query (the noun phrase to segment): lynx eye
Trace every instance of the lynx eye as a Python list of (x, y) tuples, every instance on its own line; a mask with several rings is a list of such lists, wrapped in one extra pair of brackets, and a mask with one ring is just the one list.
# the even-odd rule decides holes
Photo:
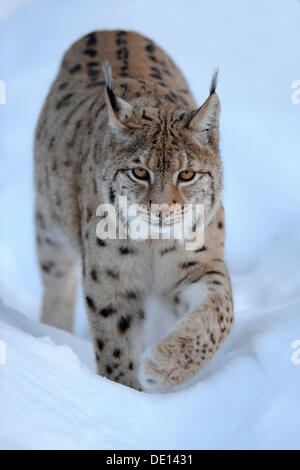
[(134, 168), (136, 169), (132, 169), (131, 171), (134, 177), (141, 180), (147, 181), (150, 179), (150, 175), (148, 171), (146, 169), (142, 168)]
[(184, 182), (193, 180), (196, 174), (194, 171), (190, 170), (185, 170), (181, 172), (180, 172), (178, 176), (178, 180), (180, 181), (184, 181)]

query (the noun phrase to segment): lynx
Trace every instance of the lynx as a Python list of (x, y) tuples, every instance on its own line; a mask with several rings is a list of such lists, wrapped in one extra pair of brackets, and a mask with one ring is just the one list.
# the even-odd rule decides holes
[[(60, 69), (47, 97), (39, 118), (35, 135), (35, 212), (37, 251), (43, 286), (42, 321), (68, 331), (72, 330), (79, 264), (98, 374), (135, 389), (150, 392), (165, 392), (175, 390), (190, 380), (213, 358), (233, 326), (233, 307), (230, 278), (223, 259), (225, 228), (222, 200), (222, 165), (219, 150), (219, 124), (220, 102), (216, 92), (216, 75), (212, 81), (209, 97), (201, 107), (197, 106), (182, 73), (168, 55), (151, 40), (137, 33), (119, 30), (93, 32), (76, 41), (64, 55)], [(108, 214), (96, 215), (99, 204), (110, 204), (122, 218), (116, 220), (116, 226), (129, 224), (119, 206), (119, 197), (126, 197), (129, 205), (139, 204), (144, 210), (143, 216), (158, 221), (171, 220), (189, 204), (201, 204), (204, 209), (204, 243), (191, 250), (186, 249), (185, 240), (156, 238), (138, 239), (132, 237), (111, 239), (97, 236), (97, 224)], [(189, 231), (196, 231), (199, 220), (195, 219)], [(166, 204), (169, 210), (152, 208)]]

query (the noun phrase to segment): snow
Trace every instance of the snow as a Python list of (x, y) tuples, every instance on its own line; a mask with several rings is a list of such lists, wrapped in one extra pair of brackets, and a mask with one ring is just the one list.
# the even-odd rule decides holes
[[(0, 304), (0, 339), (6, 347), (6, 364), (0, 364), (0, 448), (21, 449), (75, 448), (86, 449), (204, 448), (211, 449), (299, 449), (300, 401), (300, 260), (299, 121), (300, 105), (291, 104), (292, 83), (299, 78), (298, 49), (299, 1), (263, 0), (190, 2), (127, 1), (101, 2), (94, 0), (11, 1), (1, 2), (0, 23), (1, 78), (6, 84), (6, 105), (0, 105), (0, 221), (0, 296), (7, 306)], [(32, 172), (32, 136), (38, 113), (63, 52), (72, 41), (92, 29), (119, 28), (139, 30), (153, 38), (169, 52), (184, 71), (199, 103), (206, 98), (212, 73), (216, 66), (221, 67), (218, 91), (222, 102), (221, 147), (225, 170), (225, 204), (227, 227), (226, 256), (232, 277), (237, 325), (217, 357), (193, 382), (189, 388), (166, 395), (140, 393), (96, 375), (92, 349), (87, 333), (87, 324), (80, 299), (74, 336), (37, 323), (41, 290), (34, 251)]]

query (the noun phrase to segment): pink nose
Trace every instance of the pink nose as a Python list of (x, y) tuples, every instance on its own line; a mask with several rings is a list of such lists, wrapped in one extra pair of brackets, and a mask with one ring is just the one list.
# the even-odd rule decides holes
[(167, 217), (172, 215), (176, 216), (182, 212), (182, 207), (181, 205), (177, 203), (165, 204), (155, 204), (151, 203), (150, 208), (151, 213), (157, 217), (162, 218)]

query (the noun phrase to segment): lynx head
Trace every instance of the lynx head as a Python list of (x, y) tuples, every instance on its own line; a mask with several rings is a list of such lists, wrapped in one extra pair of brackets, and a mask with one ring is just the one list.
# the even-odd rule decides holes
[[(127, 196), (128, 206), (139, 204), (139, 216), (145, 221), (157, 224), (161, 229), (162, 223), (175, 224), (190, 206), (201, 205), (204, 209), (204, 226), (211, 221), (218, 209), (221, 200), (222, 184), (222, 167), (219, 151), (219, 126), (220, 104), (216, 90), (217, 72), (213, 77), (209, 97), (201, 107), (193, 110), (173, 109), (169, 106), (157, 108), (146, 106), (142, 107), (128, 103), (113, 92), (110, 66), (106, 62), (104, 69), (106, 80), (106, 103), (108, 114), (108, 131), (105, 143), (105, 153), (109, 156), (105, 177), (106, 183), (106, 202), (113, 203), (117, 210), (119, 196)], [(194, 213), (188, 231), (195, 230), (199, 221)], [(123, 212), (123, 223), (128, 222)]]

